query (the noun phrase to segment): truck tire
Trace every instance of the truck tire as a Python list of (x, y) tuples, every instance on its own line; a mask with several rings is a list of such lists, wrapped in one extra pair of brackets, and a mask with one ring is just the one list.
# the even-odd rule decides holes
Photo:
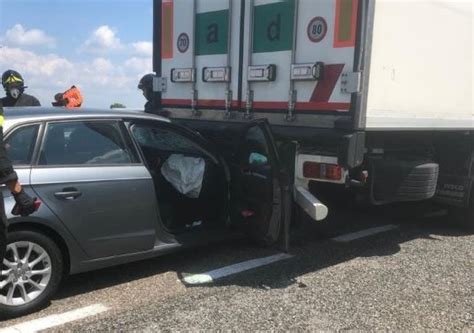
[[(0, 276), (0, 282), (8, 281), (4, 288), (0, 289), (0, 318), (4, 319), (21, 316), (36, 311), (42, 307), (47, 303), (58, 288), (63, 276), (63, 257), (56, 243), (48, 237), (38, 232), (27, 230), (19, 230), (8, 233), (7, 247), (4, 264), (2, 270), (6, 272), (10, 271), (9, 275)], [(12, 300), (8, 300), (8, 292), (12, 288), (14, 293)], [(24, 298), (23, 290), (27, 294), (29, 299)], [(15, 260), (16, 255), (21, 260)], [(17, 267), (19, 262), (22, 267)]]
[(371, 195), (373, 203), (380, 204), (392, 202), (419, 201), (432, 198), (435, 194), (439, 171), (439, 165), (433, 162), (421, 161), (413, 161), (399, 160), (384, 159), (380, 160), (374, 160), (372, 164)]
[(463, 208), (459, 207), (450, 207), (449, 211), (452, 219), (456, 224), (457, 226), (470, 233), (474, 233), (474, 184), (473, 186), (468, 206)]
[(464, 220), (463, 226), (470, 232), (474, 232), (474, 192), (472, 191), (471, 190), (471, 195), (469, 205), (467, 208), (467, 212), (465, 222)]

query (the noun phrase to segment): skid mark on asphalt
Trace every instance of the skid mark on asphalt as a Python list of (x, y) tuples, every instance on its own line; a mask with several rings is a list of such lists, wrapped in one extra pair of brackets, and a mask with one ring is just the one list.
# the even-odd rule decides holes
[(204, 273), (191, 275), (185, 277), (181, 280), (186, 284), (194, 285), (199, 284), (209, 283), (221, 278), (239, 273), (256, 268), (263, 266), (268, 265), (275, 262), (291, 258), (294, 256), (284, 253), (274, 255), (250, 260), (238, 263), (213, 270)]
[(342, 242), (349, 242), (358, 239), (370, 236), (376, 234), (396, 229), (399, 228), (397, 227), (399, 226), (390, 224), (391, 225), (388, 225), (377, 227), (367, 229), (359, 231), (352, 233), (342, 235), (332, 238), (333, 241)]
[(101, 304), (96, 304), (66, 312), (65, 313), (52, 315), (45, 317), (25, 322), (1, 329), (0, 328), (0, 333), (30, 333), (37, 332), (55, 327), (102, 313), (109, 310), (109, 308)]

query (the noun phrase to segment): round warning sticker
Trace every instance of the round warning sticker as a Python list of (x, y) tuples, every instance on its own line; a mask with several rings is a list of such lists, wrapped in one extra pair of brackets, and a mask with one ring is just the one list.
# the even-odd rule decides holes
[(184, 53), (188, 50), (190, 43), (189, 37), (186, 33), (182, 33), (178, 36), (177, 43), (177, 48), (179, 52)]
[(314, 17), (309, 23), (307, 29), (307, 33), (308, 37), (312, 42), (317, 43), (323, 40), (325, 37), (327, 33), (328, 27), (326, 21), (323, 17)]

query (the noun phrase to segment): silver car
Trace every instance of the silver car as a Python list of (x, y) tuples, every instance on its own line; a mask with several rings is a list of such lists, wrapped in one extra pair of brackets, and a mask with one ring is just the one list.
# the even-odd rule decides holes
[(268, 124), (262, 120), (214, 126), (210, 125), (201, 133), (164, 118), (139, 112), (125, 111), (69, 110), (57, 108), (16, 108), (5, 111), (4, 129), (6, 148), (22, 183), (29, 194), (40, 199), (42, 204), (37, 212), (28, 217), (18, 217), (10, 214), (15, 202), (7, 189), (3, 187), (9, 227), (7, 254), (1, 269), (0, 284), (0, 315), (8, 317), (22, 315), (35, 310), (44, 305), (56, 291), (64, 275), (73, 274), (157, 256), (182, 248), (215, 241), (236, 233), (247, 235), (262, 244), (287, 244), (290, 202), (289, 188)]

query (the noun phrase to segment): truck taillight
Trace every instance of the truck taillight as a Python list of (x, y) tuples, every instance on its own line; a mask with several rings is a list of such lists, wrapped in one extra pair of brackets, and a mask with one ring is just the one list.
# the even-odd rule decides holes
[(320, 163), (307, 161), (303, 163), (303, 176), (306, 178), (311, 178), (333, 180), (341, 180), (343, 171), (341, 166), (333, 164)]

